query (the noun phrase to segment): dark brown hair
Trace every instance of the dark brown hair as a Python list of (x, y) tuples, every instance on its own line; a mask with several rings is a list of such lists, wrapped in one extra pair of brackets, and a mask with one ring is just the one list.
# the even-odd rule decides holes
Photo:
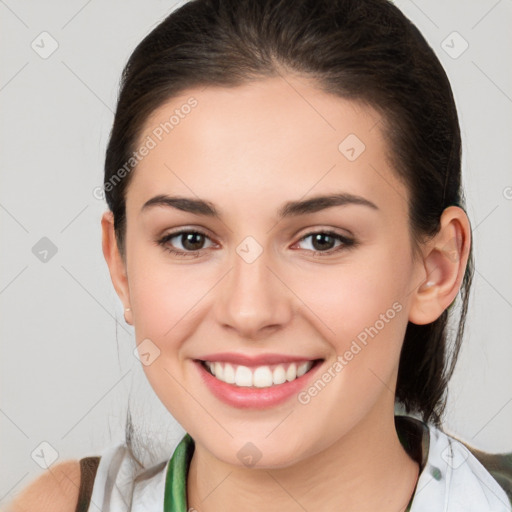
[[(116, 234), (120, 250), (124, 251), (126, 190), (133, 172), (128, 172), (114, 187), (111, 180), (129, 160), (136, 148), (142, 127), (152, 112), (175, 95), (195, 86), (215, 85), (229, 87), (255, 80), (279, 76), (286, 72), (313, 79), (319, 88), (339, 96), (368, 104), (382, 115), (382, 130), (388, 142), (390, 158), (398, 176), (407, 186), (409, 198), (410, 228), (414, 246), (438, 232), (442, 210), (451, 205), (465, 206), (461, 180), (461, 142), (457, 111), (448, 78), (435, 54), (418, 30), (392, 3), (386, 0), (192, 0), (170, 14), (137, 46), (124, 69), (115, 119), (106, 154), (105, 171), (106, 200), (114, 216)], [(395, 399), (409, 412), (418, 412), (423, 419), (439, 426), (445, 405), (447, 383), (452, 374), (462, 340), (473, 271), (473, 258), (471, 250), (460, 293), (461, 298), (458, 327), (451, 343), (447, 337), (449, 310), (445, 310), (437, 320), (427, 325), (408, 324), (401, 354)]]

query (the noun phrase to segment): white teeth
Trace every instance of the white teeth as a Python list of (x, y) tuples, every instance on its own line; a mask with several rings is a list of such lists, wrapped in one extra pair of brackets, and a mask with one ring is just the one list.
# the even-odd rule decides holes
[(295, 380), (297, 376), (296, 369), (296, 364), (294, 363), (292, 363), (288, 368), (286, 372), (286, 379), (287, 381), (291, 381)]
[(235, 382), (236, 386), (249, 387), (253, 385), (253, 378), (251, 370), (247, 367), (243, 366), (238, 366), (235, 373)]
[(274, 369), (272, 379), (274, 384), (281, 384), (285, 382), (286, 382), (286, 373), (283, 365), (280, 365)]
[(223, 381), (227, 383), (234, 384), (235, 382), (235, 373), (234, 369), (232, 365), (228, 363), (226, 363), (224, 369), (224, 373), (223, 377), (224, 377)]
[(240, 365), (233, 365), (229, 363), (205, 361), (205, 365), (216, 378), (224, 382), (241, 387), (250, 387), (263, 388), (290, 382), (302, 376), (310, 370), (313, 365), (313, 361), (308, 361), (300, 364), (292, 363), (285, 369), (286, 364), (280, 364), (272, 368), (267, 365), (260, 366), (253, 369)]
[(253, 377), (253, 385), (256, 387), (268, 387), (272, 385), (273, 381), (272, 373), (268, 366), (258, 367), (254, 372)]
[(214, 372), (216, 377), (221, 380), (224, 380), (224, 372), (222, 364), (219, 362), (215, 362), (214, 364), (215, 372)]
[(301, 377), (303, 375), (307, 372), (309, 368), (308, 366), (309, 362), (306, 362), (302, 364), (297, 368), (297, 377)]

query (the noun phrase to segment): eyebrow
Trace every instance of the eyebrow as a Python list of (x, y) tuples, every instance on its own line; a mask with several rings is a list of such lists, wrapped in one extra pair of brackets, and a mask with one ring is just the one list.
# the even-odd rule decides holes
[[(339, 193), (335, 194), (318, 196), (305, 200), (290, 201), (285, 203), (278, 211), (278, 215), (279, 219), (313, 213), (336, 206), (357, 205), (365, 206), (375, 210), (380, 210), (374, 203), (360, 196), (348, 193)], [(178, 196), (158, 195), (145, 202), (142, 207), (141, 212), (145, 211), (152, 207), (158, 206), (171, 207), (186, 212), (220, 219), (221, 215), (219, 211), (211, 202), (199, 199), (189, 198)]]

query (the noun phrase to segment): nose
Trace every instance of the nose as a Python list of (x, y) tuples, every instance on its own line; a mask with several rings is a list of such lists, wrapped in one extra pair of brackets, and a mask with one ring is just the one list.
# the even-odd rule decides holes
[(293, 294), (287, 286), (286, 281), (279, 273), (268, 256), (268, 251), (264, 251), (257, 259), (251, 262), (247, 261), (236, 252), (233, 257), (231, 270), (222, 281), (222, 288), (215, 304), (216, 318), (220, 325), (225, 329), (234, 331), (239, 337), (256, 341), (266, 337), (275, 331), (282, 329), (293, 318)]

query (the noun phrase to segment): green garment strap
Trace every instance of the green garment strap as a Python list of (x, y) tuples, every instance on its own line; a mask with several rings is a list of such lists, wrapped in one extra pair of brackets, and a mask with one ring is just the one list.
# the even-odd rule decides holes
[(187, 476), (190, 463), (195, 447), (194, 441), (187, 433), (177, 446), (169, 463), (166, 478), (164, 500), (164, 512), (187, 512)]

